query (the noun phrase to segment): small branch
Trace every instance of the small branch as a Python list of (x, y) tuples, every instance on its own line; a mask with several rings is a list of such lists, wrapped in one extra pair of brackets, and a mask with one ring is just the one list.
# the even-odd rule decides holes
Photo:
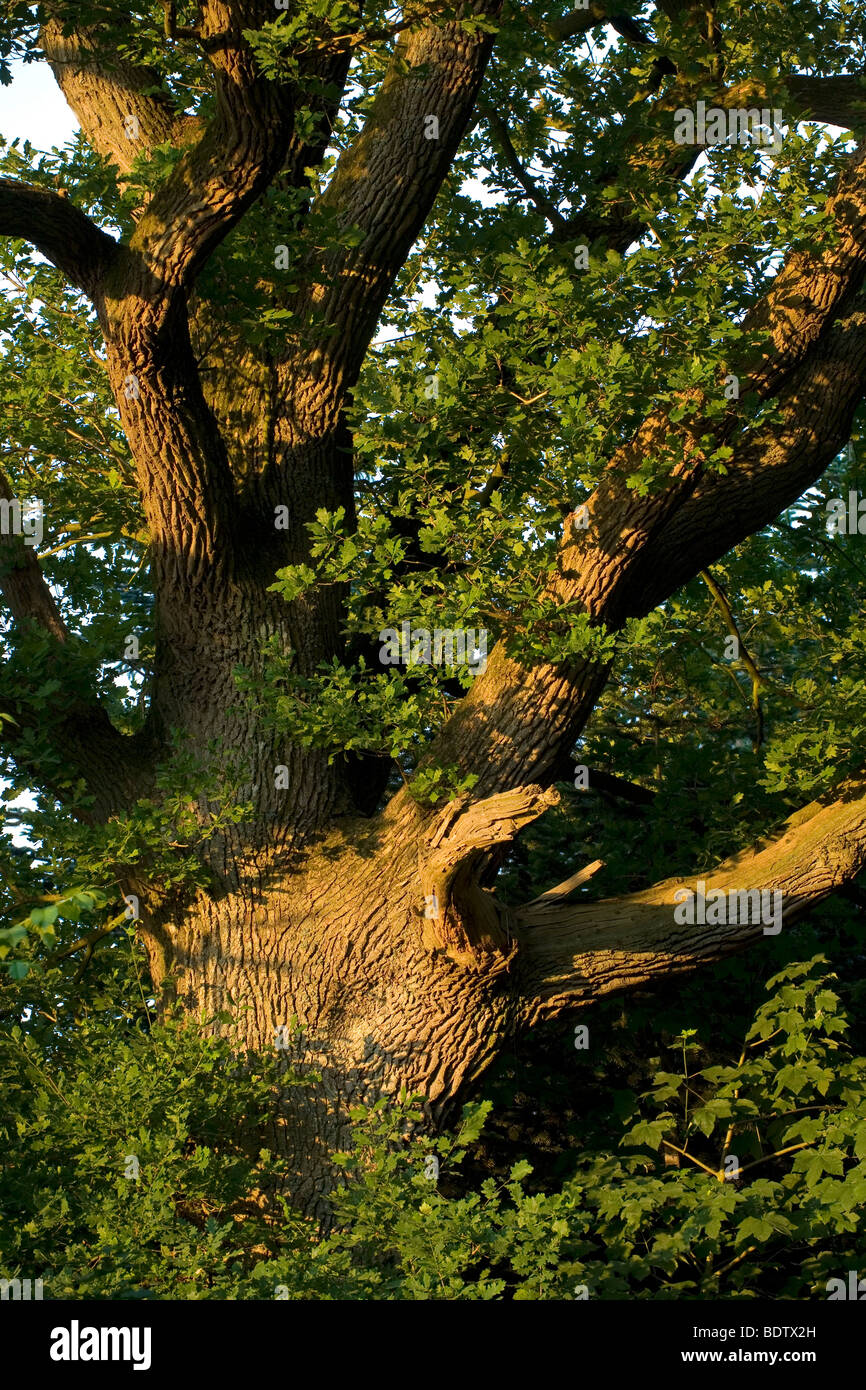
[(529, 902), (524, 906), (543, 906), (557, 903), (576, 888), (584, 883), (603, 867), (605, 861), (598, 859), (581, 869), (559, 884)]
[(741, 1168), (741, 1174), (772, 1160), (804, 1149), (814, 1147), (814, 1141), (805, 1141), (764, 1156)]
[(125, 919), (125, 911), (107, 925), (92, 931), (62, 950), (51, 954), (48, 958), (50, 964), (54, 964), (83, 949), (89, 948), (91, 952), (94, 945), (99, 941), (113, 932)]
[(739, 629), (730, 603), (723, 589), (713, 577), (708, 569), (701, 569), (700, 575), (721, 611), (729, 632), (737, 641), (739, 659), (751, 678), (752, 686), (752, 706), (756, 720), (756, 730), (753, 751), (757, 752), (763, 741), (764, 727), (760, 693), (764, 680), (754, 660), (748, 651)]
[(530, 398), (523, 398), (518, 393), (511, 391), (508, 393), (522, 404), (527, 406), (533, 404), (539, 400), (550, 394), (549, 390), (545, 390)]
[[(734, 1132), (736, 1121), (732, 1119), (727, 1131), (723, 1145), (722, 1154), (722, 1166), (727, 1156)], [(736, 1067), (740, 1067), (744, 1064), (746, 1057), (745, 1044)], [(740, 1090), (739, 1085), (734, 1092), (734, 1099), (739, 1099)]]
[(494, 493), (498, 491), (508, 475), (510, 467), (510, 460), (507, 454), (498, 459), (480, 490), (473, 491), (469, 484), (464, 494), (464, 501), (475, 500), (483, 507), (487, 505)]
[(481, 101), (478, 106), (486, 118), (492, 134), (499, 145), (509, 168), (529, 199), (555, 229), (564, 232), (567, 228), (567, 221), (526, 171), (513, 145), (506, 122), (489, 102)]
[(740, 1263), (750, 1254), (758, 1248), (753, 1245), (748, 1247), (720, 1270), (716, 1271), (714, 1277), (720, 1278), (734, 1268)]
[(828, 1104), (820, 1103), (820, 1104), (798, 1107), (789, 1111), (783, 1112), (773, 1112), (765, 1118), (769, 1120), (787, 1119), (795, 1115), (817, 1111), (822, 1113), (843, 1110), (842, 1104)]
[(114, 529), (109, 531), (92, 533), (73, 537), (51, 548), (41, 551), (39, 556), (40, 560), (56, 555), (69, 548), (81, 544), (91, 543), (103, 539), (110, 539), (116, 535)]
[(723, 1179), (718, 1172), (702, 1162), (693, 1155), (675, 1145), (667, 1140), (662, 1140), (663, 1145), (673, 1150), (716, 1179), (722, 1181)]
[(779, 1028), (765, 1038), (760, 1038), (748, 1044), (749, 1049), (761, 1046), (770, 1041), (776, 1036), (784, 1031), (780, 1028)]

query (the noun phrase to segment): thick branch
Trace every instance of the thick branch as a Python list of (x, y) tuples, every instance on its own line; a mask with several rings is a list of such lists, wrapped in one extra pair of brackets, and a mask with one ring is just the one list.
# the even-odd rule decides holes
[[(201, 8), (200, 42), (210, 62), (216, 85), (216, 114), (206, 128), (200, 118), (178, 115), (155, 70), (116, 59), (109, 31), (93, 27), (65, 35), (60, 20), (52, 20), (43, 28), (42, 45), (59, 83), (93, 147), (127, 175), (137, 157), (158, 145), (191, 146), (149, 204), (132, 241), (152, 279), (148, 297), (189, 284), (209, 254), (281, 168), (293, 136), (294, 91), (262, 76), (242, 33), (274, 18), (273, 8), (257, 0), (208, 0)], [(322, 58), (309, 60), (313, 73), (322, 68)]]
[(94, 296), (105, 272), (116, 257), (118, 248), (113, 239), (104, 233), (81, 211), (60, 194), (0, 177), (0, 235), (27, 240), (60, 270), (73, 285)]
[(224, 443), (204, 398), (189, 338), (186, 304), (180, 295), (152, 301), (137, 293), (134, 272), (126, 274), (126, 292), (102, 312), (101, 319), (107, 349), (108, 373), (134, 459), (153, 548), (157, 594), (163, 616), (168, 621), (167, 603), (173, 606), (180, 629), (188, 622), (189, 590), (222, 582), (232, 565), (235, 530), (234, 487)]
[(859, 75), (840, 74), (826, 77), (805, 75), (794, 75), (785, 79), (784, 84), (792, 107), (798, 118), (823, 122), (851, 130), (858, 130), (866, 124), (866, 88), (863, 77)]
[(359, 245), (331, 249), (323, 261), (308, 270), (313, 284), (297, 310), (311, 322), (305, 364), (287, 363), (286, 375), (297, 384), (298, 370), (315, 378), (318, 401), (327, 401), (333, 419), (356, 378), (383, 305), (449, 169), (468, 122), (491, 50), (492, 34), (466, 31), (459, 20), (496, 17), (502, 0), (473, 0), (461, 7), (460, 19), (424, 28), (401, 39), (360, 137), (342, 154), (330, 184), (313, 211), (336, 216), (340, 229), (359, 228), (364, 236)]
[[(103, 817), (141, 796), (150, 776), (150, 759), (146, 738), (126, 738), (118, 732), (97, 699), (66, 692), (52, 709), (30, 706), (27, 695), (6, 703), (4, 711), (13, 722), (2, 722), (2, 742), (17, 757), (32, 758), (32, 745), (20, 740), (26, 731), (36, 731), (47, 738), (54, 754), (51, 768), (33, 766), (37, 783), (48, 786), (60, 800), (66, 799), (77, 775), (83, 779), (93, 797), (92, 818)], [(14, 532), (12, 524), (19, 516), (7, 505), (5, 525), (0, 533), (0, 591), (15, 622), (21, 628), (33, 623), (53, 640), (48, 653), (46, 670), (63, 684), (67, 675), (63, 651), (69, 649), (69, 633), (41, 569), (35, 548), (26, 542), (31, 536)], [(0, 472), (0, 499), (9, 505), (14, 501), (8, 479)], [(28, 499), (19, 498), (16, 503), (21, 507)]]
[(159, 74), (148, 66), (138, 66), (120, 59), (97, 29), (77, 28), (71, 33), (64, 33), (60, 20), (52, 19), (41, 29), (42, 48), (64, 96), (78, 119), (86, 139), (98, 153), (116, 165), (122, 174), (129, 174), (136, 157), (160, 144), (181, 145), (192, 139), (201, 128), (197, 119), (175, 113), (169, 94), (162, 90)]
[(629, 41), (644, 45), (652, 42), (646, 32), (631, 16), (630, 11), (642, 8), (640, 4), (627, 5), (620, 0), (613, 0), (606, 4), (596, 0), (591, 0), (587, 8), (577, 9), (548, 23), (547, 31), (552, 38), (559, 41), (582, 35), (599, 24), (608, 24)]
[(484, 800), (473, 802), (465, 795), (450, 802), (435, 821), (429, 834), (423, 854), (425, 865), (430, 873), (444, 881), (482, 852), (498, 845), (511, 842), (521, 827), (535, 819), (558, 800), (558, 793), (535, 786), (526, 786), (513, 789)]
[(701, 471), (683, 504), (648, 545), (634, 574), (626, 601), (628, 616), (641, 616), (744, 539), (776, 519), (785, 508), (793, 504), (822, 473), (849, 437), (853, 414), (862, 399), (866, 368), (866, 312), (855, 307), (837, 322), (777, 398), (782, 422), (744, 436), (727, 477)]
[[(648, 223), (643, 211), (629, 200), (604, 196), (610, 188), (628, 187), (635, 173), (652, 169), (654, 186), (671, 186), (684, 180), (702, 154), (702, 148), (677, 146), (674, 142), (674, 112), (681, 107), (690, 107), (700, 97), (720, 109), (767, 109), (770, 98), (766, 87), (751, 81), (708, 92), (703, 81), (684, 81), (664, 54), (656, 64), (650, 88), (641, 95), (652, 95), (666, 75), (679, 78), (650, 109), (638, 108), (640, 118), (618, 165), (603, 172), (580, 212), (555, 225), (552, 240), (570, 240), (578, 235), (590, 243), (598, 241), (620, 253), (646, 232)], [(814, 120), (857, 131), (866, 123), (866, 89), (860, 76), (849, 75), (822, 77), (793, 75), (779, 80), (784, 93), (783, 118), (789, 121)]]
[[(558, 603), (577, 603), (594, 623), (618, 630), (628, 617), (646, 613), (734, 545), (773, 519), (817, 478), (844, 442), (866, 378), (866, 319), (859, 302), (866, 266), (866, 160), (860, 152), (846, 171), (829, 206), (839, 238), (834, 246), (821, 253), (794, 252), (746, 326), (763, 330), (764, 344), (749, 374), (743, 371), (740, 390), (777, 398), (783, 423), (743, 429), (734, 402), (719, 426), (701, 421), (697, 395), (683, 399), (693, 414), (691, 425), (671, 427), (667, 411), (655, 411), (614, 457), (587, 505), (589, 529), (565, 528), (557, 576), (548, 587), (548, 596)], [(605, 682), (608, 670), (592, 659), (527, 669), (509, 660), (499, 646), (436, 742), (434, 756), (479, 774), (478, 794), (489, 795), (516, 781), (548, 781), (559, 756), (576, 738)], [(628, 488), (627, 479), (646, 457), (672, 459), (667, 488), (642, 498)], [(735, 448), (725, 475), (704, 468), (707, 435)]]
[(260, 4), (209, 0), (202, 7), (201, 39), (215, 72), (217, 110), (198, 143), (187, 151), (151, 201), (132, 238), (131, 249), (140, 256), (163, 294), (167, 288), (188, 287), (210, 254), (282, 167), (289, 147), (294, 122), (295, 90), (264, 78), (242, 33), (271, 15)]
[[(517, 967), (525, 1000), (525, 1021), (532, 1023), (610, 993), (692, 970), (763, 940), (766, 927), (770, 934), (831, 894), (855, 876), (866, 863), (866, 780), (861, 774), (842, 784), (832, 800), (814, 803), (793, 815), (770, 844), (738, 854), (696, 879), (672, 878), (625, 897), (572, 906), (535, 902), (514, 913), (520, 947)], [(679, 901), (681, 918), (689, 912), (683, 893), (675, 900), (676, 890), (702, 891), (706, 897), (721, 889), (726, 899), (711, 899), (709, 916), (725, 916), (723, 922), (700, 922), (700, 906), (695, 905), (693, 924), (673, 918)], [(761, 901), (737, 899), (735, 912), (730, 894), (757, 890), (770, 895)]]

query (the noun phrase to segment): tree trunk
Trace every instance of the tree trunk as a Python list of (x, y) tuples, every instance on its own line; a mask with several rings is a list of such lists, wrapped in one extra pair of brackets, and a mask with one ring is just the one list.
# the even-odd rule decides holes
[[(431, 1123), (441, 1122), (509, 1040), (530, 1026), (585, 1008), (601, 997), (694, 970), (764, 939), (761, 920), (719, 925), (676, 925), (674, 911), (684, 879), (668, 880), (625, 897), (569, 906), (567, 896), (600, 866), (593, 864), (531, 903), (507, 910), (479, 882), (492, 855), (559, 798), (534, 786), (473, 803), (463, 796), (436, 813), (425, 813), (403, 792), (375, 819), (346, 818), (303, 850), (222, 851), (231, 863), (231, 887), (199, 894), (183, 909), (152, 898), (141, 922), (155, 984), (195, 1017), (231, 1014), (234, 1022), (217, 1024), (245, 1049), (281, 1051), (306, 1083), (285, 1088), (285, 1127), (272, 1136), (291, 1163), (291, 1198), (305, 1210), (324, 1214), (335, 1175), (330, 1156), (348, 1140), (348, 1107), (407, 1090), (423, 1096)], [(816, 803), (792, 816), (776, 838), (705, 873), (706, 893), (755, 888), (781, 893), (784, 925), (848, 881), (866, 861), (866, 779), (841, 787), (839, 799)]]
[(289, 1122), (282, 1140), (293, 1168), (293, 1198), (306, 1207), (314, 1207), (333, 1181), (330, 1153), (347, 1139), (347, 1107), (396, 1093), (403, 1085), (425, 1097), (432, 1117), (440, 1120), (465, 1085), (493, 1059), (516, 1023), (517, 996), (509, 984), (510, 951), (483, 951), (471, 966), (438, 947), (425, 917), (417, 853), (421, 815), (405, 804), (400, 826), (377, 827), (350, 819), (306, 850), (275, 854), (267, 847), (233, 864), (231, 889), (215, 894), (203, 892), (181, 911), (166, 904), (144, 912), (143, 930), (155, 983), (197, 1016), (231, 1012), (235, 1023), (222, 1026), (245, 1049), (279, 1050), (310, 1079), (310, 1085), (286, 1088), (285, 1099)]

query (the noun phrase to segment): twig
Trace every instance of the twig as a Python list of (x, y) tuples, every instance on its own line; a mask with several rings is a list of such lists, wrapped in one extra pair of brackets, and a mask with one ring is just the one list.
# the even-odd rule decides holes
[(814, 1146), (814, 1141), (805, 1141), (800, 1143), (772, 1153), (764, 1156), (740, 1169), (741, 1173), (744, 1173), (755, 1167), (771, 1160), (806, 1148), (810, 1148)]
[(663, 1139), (662, 1142), (665, 1146), (672, 1149), (715, 1178), (720, 1181), (724, 1180), (721, 1174), (704, 1163), (691, 1154), (675, 1145), (669, 1141)]
[(760, 689), (765, 682), (754, 660), (748, 651), (739, 629), (730, 603), (723, 589), (713, 577), (708, 569), (701, 569), (700, 575), (720, 609), (729, 632), (737, 640), (739, 659), (750, 677), (752, 684), (752, 705), (756, 720), (756, 730), (754, 742), (754, 752), (758, 751), (763, 741), (764, 732), (763, 713), (760, 697)]
[(506, 122), (488, 102), (479, 102), (479, 108), (485, 116), (492, 134), (499, 145), (509, 168), (526, 194), (539, 211), (544, 215), (554, 228), (560, 231), (567, 231), (567, 221), (547, 196), (536, 184), (524, 167), (513, 145)]

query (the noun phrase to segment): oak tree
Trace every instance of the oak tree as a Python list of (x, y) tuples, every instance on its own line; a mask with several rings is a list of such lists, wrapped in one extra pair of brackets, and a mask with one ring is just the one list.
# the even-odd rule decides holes
[[(3, 149), (0, 214), (7, 284), (2, 309), (4, 663), (0, 686), (8, 798), (29, 788), (43, 890), (104, 915), (65, 951), (88, 953), (123, 915), (137, 920), (155, 987), (252, 1049), (286, 1049), (319, 1080), (286, 1093), (296, 1201), (309, 1206), (327, 1189), (348, 1103), (410, 1088), (440, 1116), (516, 1034), (612, 993), (702, 967), (766, 940), (762, 919), (677, 921), (676, 889), (782, 894), (784, 925), (856, 876), (866, 857), (866, 791), (855, 744), (823, 739), (806, 776), (791, 740), (825, 728), (842, 685), (811, 680), (807, 636), (767, 628), (761, 568), (818, 573), (847, 582), (846, 551), (802, 501), (827, 471), (839, 483), (866, 373), (866, 163), (859, 140), (866, 104), (860, 73), (866, 25), (854, 4), (594, 0), (573, 10), (535, 0), (416, 0), (400, 8), (342, 0), (204, 0), (199, 4), (45, 3), (4, 5), (3, 56), (48, 63), (81, 128), (70, 146), (44, 154), (16, 141)], [(744, 817), (656, 882), (634, 873), (591, 902), (583, 822), (602, 795), (634, 806), (675, 790), (651, 756), (660, 684), (690, 692), (696, 662), (715, 662), (743, 705), (739, 742), (722, 719), (721, 801), (725, 758), (750, 760), (743, 784), (776, 796), (776, 830)], [(530, 832), (568, 803), (565, 881), (521, 901), (502, 880)], [(8, 921), (18, 922), (33, 889), (15, 891), (15, 847), (6, 847)], [(738, 558), (752, 544), (746, 617), (733, 599)], [(28, 496), (41, 499), (40, 538), (26, 530)], [(696, 703), (687, 699), (664, 714), (686, 726)]]

